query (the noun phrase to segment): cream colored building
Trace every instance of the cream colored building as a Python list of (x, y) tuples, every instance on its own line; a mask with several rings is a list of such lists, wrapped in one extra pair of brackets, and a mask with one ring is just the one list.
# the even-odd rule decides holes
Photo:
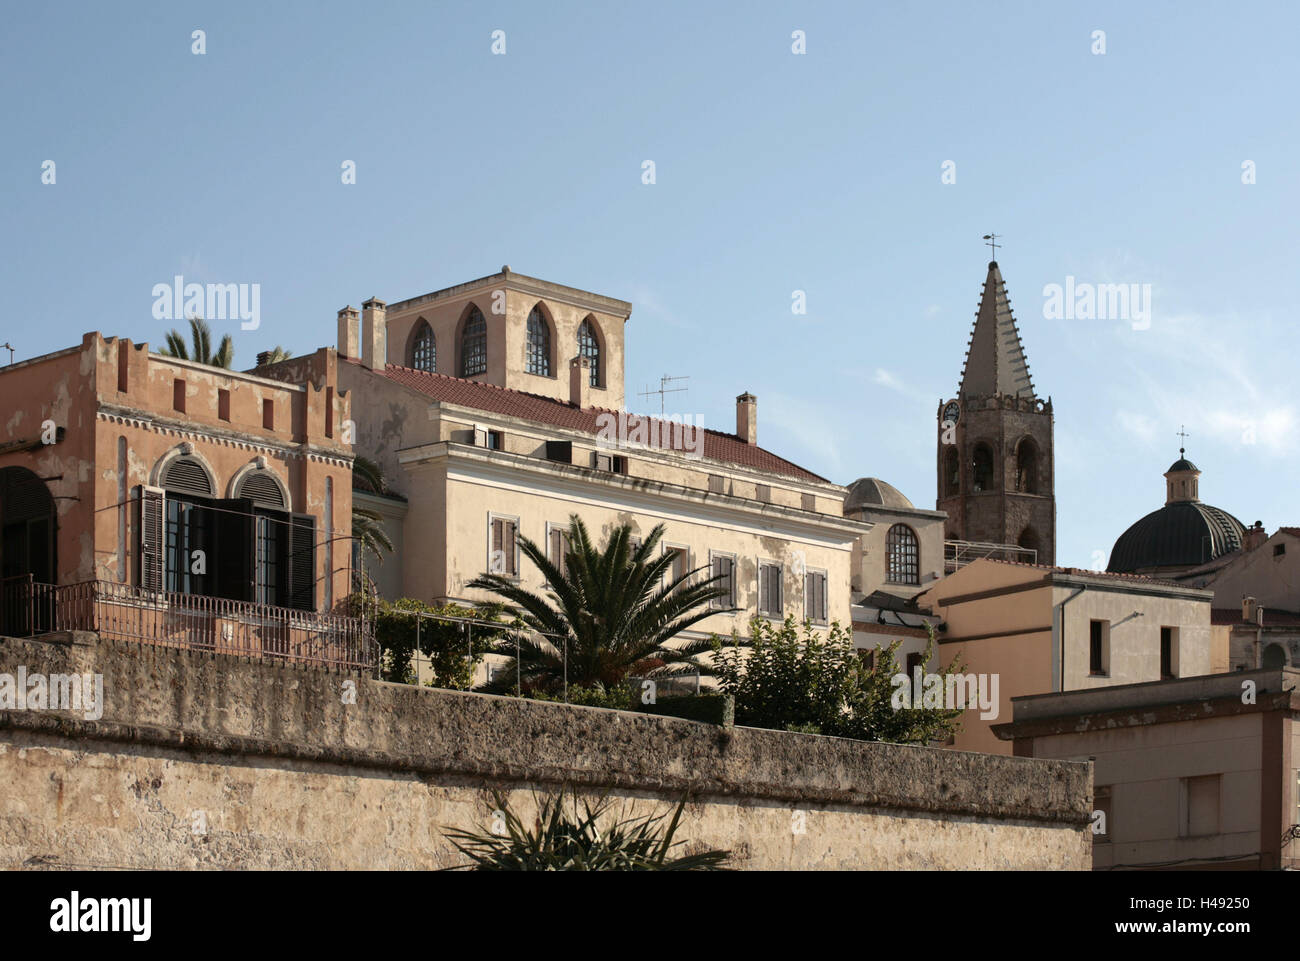
[(1011, 723), (998, 724), (994, 731), (1012, 745), (1017, 756), (1094, 762), (1094, 868), (1100, 870), (1144, 869), (1259, 870), (1300, 868), (1300, 700), (1296, 692), (1300, 672), (1283, 669), (1221, 674), (1017, 698)]
[(641, 538), (658, 523), (666, 527), (662, 550), (682, 552), (681, 570), (700, 568), (728, 576), (734, 614), (720, 610), (691, 634), (742, 632), (753, 614), (849, 624), (855, 551), (872, 524), (844, 516), (845, 489), (758, 446), (756, 397), (740, 394), (735, 433), (704, 429), (695, 418), (643, 418), (623, 413), (623, 328), (631, 311), (628, 303), (505, 271), (388, 307), (376, 298), (339, 312), (340, 385), (351, 393), (355, 449), (383, 466), (392, 497), (358, 496), (357, 504), (380, 511), (399, 549), (371, 570), (385, 596), (468, 602), (490, 596), (466, 586), (482, 573), (495, 569), (538, 589), (542, 578), (517, 548), (523, 536), (556, 551), (558, 534), (576, 514), (600, 540), (617, 524), (629, 523)]
[(1161, 680), (1161, 676), (1184, 677), (1226, 670), (1227, 651), (1213, 649), (1210, 624), (1211, 592), (1144, 577), (980, 559), (960, 569), (917, 597), (920, 608), (943, 619), (937, 657), (944, 666), (959, 656), (967, 673), (998, 676), (998, 717), (981, 720), (978, 712), (967, 710), (953, 746), (961, 750), (1009, 754), (1009, 745), (996, 737), (991, 725), (1011, 719), (1011, 700), (1016, 697)]

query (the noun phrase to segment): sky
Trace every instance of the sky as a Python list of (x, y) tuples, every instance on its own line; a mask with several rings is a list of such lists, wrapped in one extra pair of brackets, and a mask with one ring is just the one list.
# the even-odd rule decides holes
[[(1294, 358), (1300, 161), (1295, 102), (1300, 6), (1290, 3), (694, 3), (183, 2), (67, 3), (8, 4), (0, 32), (0, 287), (13, 302), (0, 320), (0, 335), (22, 359), (76, 344), (91, 329), (159, 345), (170, 323), (153, 318), (154, 285), (172, 280), (260, 285), (261, 327), (213, 323), (234, 336), (237, 368), (277, 343), (302, 354), (335, 342), (337, 309), (377, 296), (391, 303), (496, 272), (502, 267), (632, 302), (625, 353), (628, 409), (658, 411), (660, 375), (688, 378), (666, 407), (730, 432), (738, 393), (757, 394), (760, 444), (838, 483), (880, 476), (924, 508), (935, 506), (936, 409), (955, 393), (990, 251), (980, 238), (992, 230), (1036, 390), (1054, 401), (1058, 565), (1098, 567), (1127, 525), (1160, 506), (1183, 424), (1204, 500), (1269, 529), (1300, 522), (1290, 502), (1300, 453)], [(1147, 316), (1055, 315), (1047, 290), (1071, 285), (1135, 284)]]

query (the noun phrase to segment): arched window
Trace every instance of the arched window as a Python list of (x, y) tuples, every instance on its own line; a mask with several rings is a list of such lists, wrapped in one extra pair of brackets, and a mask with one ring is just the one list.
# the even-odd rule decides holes
[[(0, 470), (0, 579), (31, 574), (37, 583), (56, 584), (55, 543), (56, 514), (53, 499), (45, 483), (38, 475), (23, 467), (11, 466)], [(8, 616), (18, 616), (18, 610), (5, 610), (6, 605), (0, 605), (0, 634), (4, 633), (3, 621)]]
[(169, 492), (177, 494), (210, 497), (214, 494), (211, 479), (201, 461), (192, 455), (184, 454), (173, 459), (166, 466), (162, 475), (162, 487)]
[(476, 306), (471, 307), (463, 322), (460, 351), (461, 361), (460, 369), (462, 377), (469, 377), (484, 373), (487, 369), (487, 331), (484, 316)]
[(1023, 438), (1017, 447), (1016, 491), (1027, 493), (1038, 493), (1038, 474), (1037, 447), (1031, 438)]
[(948, 446), (944, 458), (944, 490), (945, 496), (953, 496), (959, 494), (960, 484), (959, 474), (960, 470), (960, 461), (956, 446)]
[(1040, 541), (1036, 531), (1031, 527), (1027, 526), (1021, 533), (1017, 542), (1018, 546), (1035, 551), (1035, 562), (1037, 559), (1037, 553), (1040, 549)]
[(578, 348), (579, 356), (588, 358), (590, 362), (590, 387), (601, 387), (601, 350), (594, 326), (590, 319), (584, 319), (578, 330)]
[(433, 373), (436, 369), (436, 346), (434, 334), (427, 321), (420, 319), (412, 345), (410, 366), (414, 369)]
[[(162, 486), (166, 492), (162, 531), (162, 587), (168, 592), (190, 594), (211, 594), (212, 590), (209, 562), (215, 540), (214, 534), (217, 524), (225, 515), (214, 510), (212, 480), (200, 460), (192, 455), (184, 454), (169, 461), (162, 472)], [(142, 574), (142, 586), (155, 589), (151, 576), (148, 580)]]
[(527, 342), (526, 373), (551, 377), (551, 344), (550, 327), (539, 306), (534, 307), (527, 318)]
[(916, 534), (909, 526), (902, 524), (895, 524), (887, 532), (886, 555), (887, 564), (886, 581), (894, 584), (919, 585), (919, 549)]
[(1261, 664), (1264, 669), (1274, 670), (1286, 667), (1287, 658), (1285, 650), (1281, 645), (1274, 643), (1270, 643), (1264, 648), (1261, 659)]
[(994, 490), (995, 482), (993, 455), (991, 448), (986, 443), (979, 443), (974, 448), (972, 458), (972, 469), (973, 491), (978, 492)]
[(249, 472), (240, 480), (235, 497), (250, 500), (258, 507), (282, 510), (287, 508), (283, 491), (272, 473), (265, 469), (258, 469)]

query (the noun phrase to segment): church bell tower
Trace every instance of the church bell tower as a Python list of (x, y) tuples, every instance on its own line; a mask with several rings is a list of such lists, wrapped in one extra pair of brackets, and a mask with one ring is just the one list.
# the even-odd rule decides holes
[(948, 513), (944, 535), (948, 540), (1011, 545), (1034, 549), (1037, 564), (1055, 564), (1055, 522), (1053, 425), (1052, 402), (1038, 398), (997, 261), (990, 262), (956, 398), (939, 404), (937, 456), (938, 481), (937, 508)]

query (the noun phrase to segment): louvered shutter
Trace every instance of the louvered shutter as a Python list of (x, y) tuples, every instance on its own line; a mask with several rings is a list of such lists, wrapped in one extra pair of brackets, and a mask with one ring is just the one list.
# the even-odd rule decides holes
[(516, 524), (511, 521), (503, 521), (503, 548), (505, 559), (505, 569), (507, 574), (512, 577), (516, 575)]
[(163, 591), (165, 573), (164, 516), (165, 495), (163, 490), (142, 485), (137, 488), (139, 511), (137, 527), (138, 582), (140, 587), (149, 591)]
[(289, 606), (297, 609), (310, 611), (315, 609), (316, 566), (315, 561), (315, 519), (312, 515), (293, 514), (291, 518), (288, 567), (290, 580)]
[(216, 575), (213, 590), (214, 596), (241, 601), (254, 601), (255, 559), (257, 545), (252, 500), (239, 498), (219, 501), (214, 516), (214, 557), (210, 558), (210, 570), (214, 570)]

